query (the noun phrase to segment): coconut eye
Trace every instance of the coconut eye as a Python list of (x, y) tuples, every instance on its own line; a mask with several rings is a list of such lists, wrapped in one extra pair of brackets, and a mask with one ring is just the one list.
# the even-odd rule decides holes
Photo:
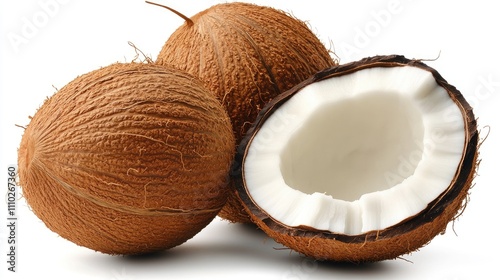
[(237, 161), (242, 168), (237, 172), (238, 192), (253, 220), (278, 241), (298, 251), (315, 258), (357, 262), (389, 259), (419, 248), (443, 230), (461, 208), (475, 172), (478, 134), (472, 109), (457, 90), (446, 82), (435, 70), (422, 63), (398, 56), (368, 58), (361, 61), (325, 70), (293, 89), (282, 94), (263, 109), (247, 137), (240, 145)]

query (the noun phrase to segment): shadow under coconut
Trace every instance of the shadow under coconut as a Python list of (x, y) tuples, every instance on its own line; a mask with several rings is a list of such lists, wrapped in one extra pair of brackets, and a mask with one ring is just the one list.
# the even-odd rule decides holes
[(323, 261), (319, 261), (318, 264), (322, 269), (339, 271), (347, 274), (352, 273), (358, 275), (362, 274), (366, 274), (373, 275), (379, 273), (385, 273), (390, 270), (388, 265), (386, 261), (366, 263), (359, 263), (341, 262)]
[(291, 250), (288, 257), (289, 259), (289, 268), (285, 275), (285, 279), (331, 279), (335, 278), (344, 279), (354, 277), (369, 277), (372, 279), (385, 279), (389, 275), (394, 274), (390, 262), (357, 263), (328, 261), (324, 260), (316, 260), (305, 256)]
[[(184, 262), (189, 266), (198, 261), (205, 263), (212, 263), (222, 259), (226, 263), (241, 260), (249, 261), (266, 259), (271, 260), (276, 260), (276, 257), (271, 254), (277, 250), (274, 248), (283, 248), (283, 246), (275, 242), (254, 225), (238, 224), (232, 224), (225, 221), (220, 221), (217, 229), (209, 226), (205, 229), (197, 236), (176, 247), (167, 250), (138, 255), (120, 256), (109, 256), (102, 253), (97, 259), (107, 258), (106, 262), (114, 263), (118, 265), (125, 264), (133, 266), (136, 265), (145, 265), (149, 266), (157, 264), (164, 266), (174, 262), (178, 265)], [(88, 261), (92, 262), (92, 258)]]
[[(280, 274), (284, 271), (288, 271), (293, 263), (288, 251), (284, 253), (274, 248), (283, 246), (277, 244), (264, 233), (250, 226), (236, 225), (230, 225), (231, 231), (228, 235), (217, 236), (213, 240), (204, 238), (194, 238), (174, 248), (160, 252), (150, 254), (131, 256), (119, 256), (111, 257), (106, 261), (115, 271), (123, 271), (133, 279), (137, 276), (146, 277), (160, 276), (165, 277), (171, 276), (177, 279), (191, 278), (202, 275), (211, 276), (217, 275), (223, 278), (241, 274), (250, 275), (254, 273), (267, 274)], [(104, 269), (104, 265), (100, 264), (100, 269)]]
[(143, 255), (123, 256), (111, 256), (101, 255), (103, 257), (87, 259), (87, 266), (104, 271), (110, 269), (134, 276), (160, 275), (182, 277), (190, 277), (201, 274), (227, 276), (244, 274), (251, 272), (268, 275), (277, 275), (285, 279), (311, 279), (308, 277), (321, 277), (365, 275), (382, 277), (389, 272), (391, 266), (384, 262), (359, 264), (319, 261), (308, 258), (277, 243), (254, 225), (231, 224), (224, 221), (216, 226), (220, 228), (208, 227), (202, 234), (172, 249)]

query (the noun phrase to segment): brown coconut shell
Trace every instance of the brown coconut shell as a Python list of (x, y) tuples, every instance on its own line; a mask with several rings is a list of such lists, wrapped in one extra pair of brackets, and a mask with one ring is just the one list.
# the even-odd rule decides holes
[(45, 101), (33, 117), (24, 132), (18, 153), (19, 177), (24, 196), (34, 213), (53, 231), (76, 244), (109, 254), (137, 254), (153, 252), (177, 246), (195, 235), (214, 218), (225, 203), (227, 195), (228, 172), (234, 153), (234, 139), (229, 118), (218, 100), (195, 78), (178, 70), (153, 64), (125, 63), (111, 65), (78, 77)]
[[(401, 255), (417, 250), (428, 243), (437, 235), (445, 232), (448, 223), (460, 215), (468, 199), (468, 193), (474, 179), (478, 163), (478, 133), (476, 121), (471, 107), (457, 89), (451, 85), (435, 70), (418, 60), (411, 60), (402, 56), (393, 55), (366, 58), (359, 61), (327, 69), (318, 73), (299, 85), (277, 97), (261, 111), (255, 123), (249, 131), (246, 137), (241, 143), (236, 156), (233, 176), (237, 186), (238, 194), (251, 218), (259, 227), (278, 242), (309, 257), (320, 260), (330, 260), (344, 262), (370, 262), (396, 258)], [(243, 175), (245, 157), (254, 137), (268, 117), (290, 98), (304, 87), (319, 81), (352, 73), (364, 69), (374, 67), (416, 67), (431, 72), (437, 83), (444, 88), (456, 105), (461, 110), (465, 126), (466, 139), (461, 163), (456, 170), (455, 176), (446, 190), (418, 214), (384, 230), (373, 231), (357, 235), (347, 235), (340, 233), (325, 231), (319, 231), (309, 227), (291, 227), (284, 224), (270, 216), (253, 201), (246, 187)]]
[[(157, 63), (164, 65), (173, 65), (199, 78), (221, 101), (227, 110), (232, 122), (236, 143), (239, 143), (264, 105), (279, 94), (291, 88), (321, 70), (337, 64), (325, 47), (311, 31), (305, 23), (282, 11), (268, 7), (245, 3), (232, 2), (216, 5), (195, 15), (175, 31), (166, 42), (158, 55)], [(233, 222), (250, 222), (233, 189), (228, 198), (228, 203), (218, 215)]]

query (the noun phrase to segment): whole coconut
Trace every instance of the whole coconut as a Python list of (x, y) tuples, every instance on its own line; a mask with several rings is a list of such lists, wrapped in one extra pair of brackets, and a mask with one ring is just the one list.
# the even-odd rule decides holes
[[(245, 3), (234, 2), (216, 5), (195, 15), (191, 18), (185, 18), (186, 22), (173, 33), (162, 48), (157, 58), (157, 63), (177, 67), (197, 77), (220, 99), (227, 110), (233, 126), (236, 142), (239, 143), (264, 105), (274, 97), (296, 85), (320, 70), (337, 64), (323, 44), (311, 31), (305, 23), (284, 12), (268, 7)], [(245, 212), (233, 186), (228, 202), (219, 215), (224, 218), (236, 222), (251, 222)]]
[(153, 64), (125, 63), (111, 65), (78, 77), (47, 100), (36, 113), (24, 132), (18, 153), (19, 177), (24, 196), (35, 214), (53, 231), (76, 244), (109, 254), (140, 254), (171, 248), (184, 242), (200, 231), (215, 217), (226, 201), (227, 193), (227, 176), (234, 153), (234, 140), (229, 119), (224, 109), (216, 98), (206, 90), (198, 80), (183, 72)]

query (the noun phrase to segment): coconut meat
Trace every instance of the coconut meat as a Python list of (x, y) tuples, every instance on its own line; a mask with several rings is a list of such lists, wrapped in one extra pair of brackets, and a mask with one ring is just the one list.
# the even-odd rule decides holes
[(291, 227), (303, 226), (348, 235), (356, 235), (387, 228), (419, 213), (448, 188), (461, 161), (465, 141), (464, 122), (460, 110), (452, 100), (445, 89), (439, 86), (430, 72), (417, 67), (406, 66), (402, 67), (374, 67), (313, 83), (303, 88), (284, 103), (266, 120), (248, 145), (243, 165), (243, 173), (247, 191), (256, 205), (277, 221)]

